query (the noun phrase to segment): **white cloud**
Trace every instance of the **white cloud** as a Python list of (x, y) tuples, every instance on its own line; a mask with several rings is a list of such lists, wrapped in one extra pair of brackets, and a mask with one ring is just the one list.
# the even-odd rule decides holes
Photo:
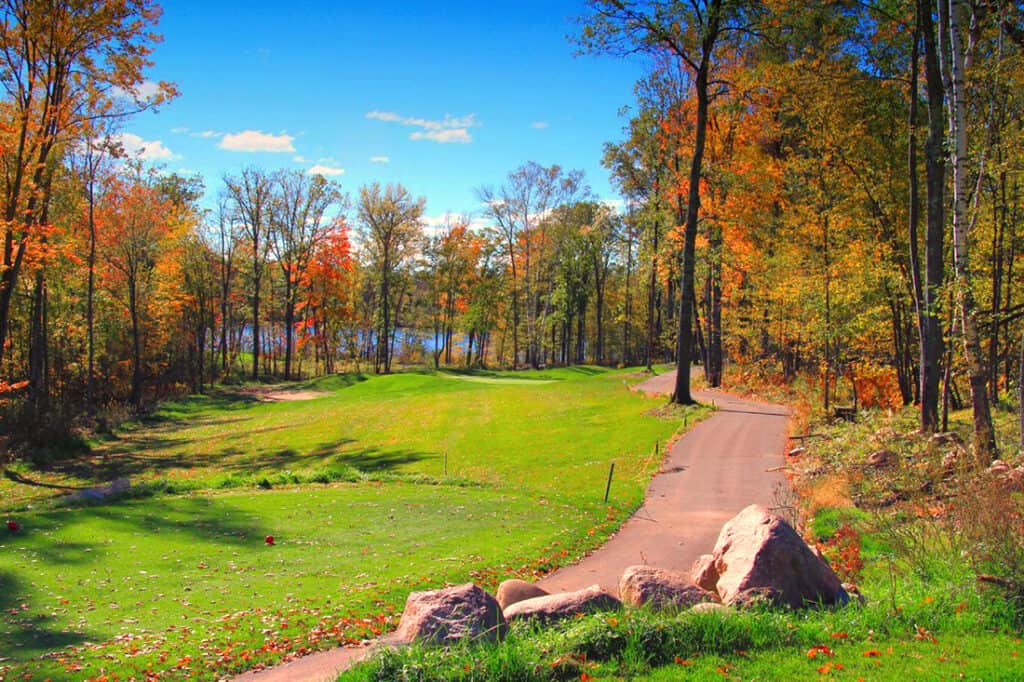
[(369, 159), (371, 163), (386, 164), (390, 163), (390, 156), (381, 155), (379, 156), (373, 156)]
[(219, 145), (221, 149), (230, 151), (249, 152), (295, 152), (293, 144), (294, 137), (286, 134), (276, 135), (253, 130), (246, 130), (238, 133), (225, 134)]
[(301, 155), (297, 155), (293, 157), (293, 161), (297, 163), (305, 163), (309, 162), (309, 159)]
[(207, 139), (219, 137), (223, 137), (225, 133), (217, 131), (211, 130), (198, 131), (200, 132), (191, 133), (192, 136), (200, 138)]
[(157, 96), (161, 90), (160, 84), (154, 81), (149, 80), (145, 80), (140, 84), (130, 90), (116, 86), (111, 91), (114, 97), (125, 99), (129, 99), (139, 102), (146, 102)]
[(455, 143), (466, 144), (472, 142), (472, 138), (468, 131), (464, 128), (453, 129), (418, 131), (410, 134), (409, 139), (414, 140), (428, 140), (443, 144), (450, 143)]
[(535, 129), (546, 129), (550, 127), (550, 124), (546, 121), (535, 121), (531, 123), (531, 127)]
[(314, 175), (318, 174), (326, 176), (338, 176), (345, 173), (345, 169), (339, 167), (335, 167), (318, 164), (310, 168), (307, 172)]
[(181, 126), (179, 127), (172, 128), (170, 132), (176, 134), (181, 134), (188, 133), (190, 129), (186, 127)]
[(424, 230), (429, 236), (436, 236), (445, 232), (449, 226), (455, 226), (465, 221), (470, 231), (479, 232), (490, 225), (490, 222), (480, 216), (468, 218), (458, 214), (449, 213), (445, 213), (434, 216), (425, 216), (421, 218)]
[(145, 140), (141, 136), (131, 133), (121, 133), (111, 138), (120, 144), (126, 155), (147, 161), (180, 159), (181, 157), (170, 150), (159, 140)]
[(415, 140), (428, 140), (440, 143), (469, 143), (473, 140), (468, 129), (479, 125), (474, 114), (470, 114), (460, 117), (453, 117), (447, 113), (443, 119), (428, 119), (417, 117), (406, 117), (394, 112), (374, 110), (366, 114), (366, 118), (412, 127), (421, 128), (422, 130), (411, 133), (408, 139)]

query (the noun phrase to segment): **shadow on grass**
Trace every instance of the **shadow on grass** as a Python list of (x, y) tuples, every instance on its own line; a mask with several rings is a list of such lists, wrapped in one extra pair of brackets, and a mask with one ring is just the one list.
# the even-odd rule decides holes
[(50, 651), (98, 639), (96, 635), (84, 630), (61, 629), (54, 615), (43, 613), (34, 601), (28, 583), (8, 571), (0, 570), (0, 652), (17, 660), (25, 660)]
[(128, 545), (180, 544), (195, 545), (229, 545), (242, 552), (246, 548), (259, 547), (270, 530), (258, 516), (237, 509), (220, 497), (177, 497), (129, 501), (109, 505), (35, 513), (24, 517), (23, 530), (16, 535), (3, 538), (6, 566), (0, 570), (0, 656), (23, 662), (42, 654), (87, 641), (102, 642), (112, 636), (113, 632), (89, 632), (76, 625), (74, 613), (59, 617), (54, 613), (47, 613), (48, 608), (59, 609), (55, 596), (34, 585), (33, 566), (75, 566), (78, 574), (100, 571), (106, 566), (133, 559)]

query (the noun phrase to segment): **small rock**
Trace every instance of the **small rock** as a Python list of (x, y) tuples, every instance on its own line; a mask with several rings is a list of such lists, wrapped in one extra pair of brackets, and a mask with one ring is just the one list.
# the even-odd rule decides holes
[(897, 458), (897, 454), (890, 450), (880, 450), (870, 454), (867, 459), (868, 465), (878, 468), (882, 468), (893, 465)]
[(649, 566), (638, 565), (629, 567), (624, 571), (619, 584), (619, 594), (623, 603), (638, 607), (646, 605), (658, 610), (683, 609), (702, 602), (717, 601), (717, 595), (695, 584), (685, 574)]
[(496, 593), (496, 599), (498, 603), (503, 611), (512, 604), (532, 598), (549, 595), (549, 593), (535, 584), (525, 581), (516, 579), (504, 580), (500, 585)]
[(951, 450), (944, 455), (942, 462), (942, 467), (945, 472), (951, 472), (955, 471), (959, 464), (961, 458), (960, 455), (960, 451), (956, 450)]
[(988, 473), (995, 475), (1004, 475), (1010, 471), (1010, 467), (1004, 460), (997, 459), (992, 462), (988, 468)]
[(952, 431), (947, 431), (944, 433), (933, 433), (932, 436), (929, 440), (940, 445), (952, 442), (958, 445), (963, 445), (965, 440)]
[(689, 610), (693, 613), (718, 613), (725, 614), (732, 613), (733, 610), (729, 607), (717, 602), (704, 602), (695, 605)]
[(842, 587), (852, 601), (856, 601), (859, 605), (863, 606), (867, 604), (867, 598), (864, 596), (856, 585), (852, 583), (843, 583)]
[(786, 605), (786, 601), (781, 591), (771, 587), (752, 587), (738, 592), (731, 598), (729, 604), (734, 607), (742, 609), (746, 608), (769, 607), (777, 607)]
[(577, 592), (560, 593), (537, 597), (514, 603), (504, 611), (505, 619), (510, 622), (521, 619), (530, 620), (535, 619), (543, 623), (569, 618), (579, 614), (616, 609), (621, 607), (621, 602), (596, 584)]
[(715, 557), (711, 554), (706, 554), (699, 557), (694, 563), (691, 569), (691, 577), (694, 584), (710, 592), (716, 592), (719, 577), (718, 570), (715, 563)]
[(392, 639), (395, 643), (410, 643), (414, 641), (435, 644), (442, 644), (464, 639), (480, 639), (493, 640), (501, 638), (507, 630), (507, 623), (496, 600), (481, 588), (471, 583), (441, 589), (410, 593), (398, 627)]
[(1019, 466), (1006, 472), (1003, 476), (1003, 482), (1005, 487), (1008, 492), (1024, 492), (1024, 466)]

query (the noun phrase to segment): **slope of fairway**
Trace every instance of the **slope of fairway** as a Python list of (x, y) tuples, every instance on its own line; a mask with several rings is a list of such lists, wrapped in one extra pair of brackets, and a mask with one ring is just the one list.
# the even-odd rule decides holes
[[(303, 385), (325, 392), (322, 397), (303, 401), (264, 402), (242, 391), (223, 391), (166, 405), (145, 423), (128, 425), (110, 440), (94, 444), (92, 454), (41, 472), (20, 468), (15, 476), (39, 483), (75, 486), (92, 485), (128, 475), (134, 482), (158, 478), (202, 488), (230, 487), (232, 478), (350, 467), (370, 475), (419, 474), (441, 478), (447, 475), (500, 484), (529, 485), (539, 494), (591, 496), (602, 493), (610, 461), (616, 460), (616, 477), (629, 482), (630, 504), (639, 500), (639, 483), (655, 443), (672, 433), (677, 423), (646, 416), (656, 402), (626, 390), (624, 375), (586, 367), (543, 372), (489, 373), (481, 375), (417, 373), (368, 378), (359, 374), (333, 377)], [(55, 494), (52, 488), (13, 483), (10, 479), (0, 481), (4, 508)]]
[[(626, 390), (626, 374), (587, 370), (478, 376), (485, 381), (466, 381), (447, 374), (406, 374), (379, 378), (335, 377), (301, 386), (328, 394), (307, 401), (261, 402), (243, 393), (220, 393), (167, 405), (155, 417), (97, 445), (95, 454), (56, 471), (20, 469), (15, 478), (83, 485), (129, 474), (134, 482), (161, 479), (189, 489), (191, 493), (124, 500), (100, 506), (66, 509), (39, 502), (54, 490), (5, 479), (2, 492), (23, 530), (0, 538), (0, 674), (59, 679), (68, 675), (143, 677), (148, 669), (174, 677), (187, 671), (207, 679), (304, 650), (357, 640), (389, 627), (408, 590), (473, 579), (488, 586), (509, 575), (527, 576), (573, 560), (608, 536), (635, 505), (657, 461), (652, 451), (675, 431), (680, 421), (650, 415), (659, 403)], [(334, 468), (359, 469), (361, 482), (261, 490), (252, 482), (280, 478), (283, 470), (307, 474)], [(617, 466), (608, 505), (602, 499), (610, 462)]]

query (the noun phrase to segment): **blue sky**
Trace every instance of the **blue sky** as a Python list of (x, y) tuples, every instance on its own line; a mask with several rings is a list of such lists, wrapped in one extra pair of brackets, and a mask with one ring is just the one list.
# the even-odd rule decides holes
[(573, 18), (583, 11), (582, 1), (365, 3), (339, 0), (332, 2), (196, 2), (192, 0), (167, 0), (159, 28), (165, 39), (156, 49), (150, 79), (174, 81), (182, 95), (156, 112), (142, 113), (124, 124), (125, 144), (170, 169), (203, 174), (210, 206), (225, 173), (236, 173), (246, 165), (324, 171), (354, 197), (358, 186), (373, 181), (404, 183), (415, 195), (427, 197), (427, 215), (479, 212), (476, 187), (499, 184), (510, 170), (529, 160), (583, 169), (597, 196), (615, 197), (600, 161), (604, 141), (619, 139), (625, 122), (618, 110), (632, 101), (632, 86), (643, 68), (639, 61), (592, 55), (576, 57), (567, 37), (579, 31)]

